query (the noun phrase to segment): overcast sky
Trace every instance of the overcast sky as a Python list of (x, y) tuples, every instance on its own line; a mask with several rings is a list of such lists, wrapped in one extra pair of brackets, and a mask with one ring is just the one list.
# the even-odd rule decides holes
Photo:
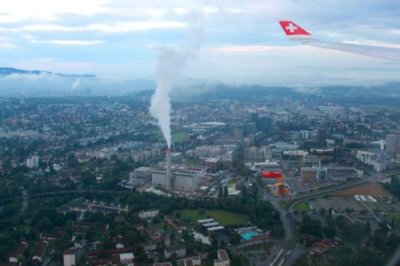
[(158, 47), (180, 45), (193, 24), (200, 25), (205, 29), (202, 48), (197, 57), (185, 71), (184, 77), (229, 82), (306, 86), (324, 84), (366, 84), (400, 80), (400, 65), (382, 60), (298, 45), (286, 39), (278, 24), (277, 19), (291, 19), (322, 40), (381, 45), (400, 48), (400, 0), (348, 0), (344, 1), (330, 0), (281, 0), (277, 1), (255, 0), (222, 1), (162, 0), (0, 0), (0, 65), (28, 69), (36, 69), (67, 73), (85, 73), (114, 78), (149, 78), (153, 76)]

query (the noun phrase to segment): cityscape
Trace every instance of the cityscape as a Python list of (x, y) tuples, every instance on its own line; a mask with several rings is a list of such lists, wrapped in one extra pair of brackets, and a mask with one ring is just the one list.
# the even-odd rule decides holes
[(250, 0), (111, 0), (15, 0), (0, 2), (0, 266), (400, 266), (400, 1), (367, 1), (291, 0), (270, 1)]
[[(383, 89), (380, 96), (352, 93), (344, 94), (338, 100), (328, 87), (317, 92), (306, 93), (288, 89), (285, 94), (274, 88), (224, 88), (172, 101), (172, 148), (167, 148), (156, 122), (148, 113), (151, 91), (144, 91), (128, 97), (1, 98), (1, 233), (0, 255), (3, 263), (57, 265), (307, 265), (359, 265), (372, 260), (374, 265), (382, 265), (391, 258), (400, 240), (399, 232), (400, 224), (399, 181), (400, 171), (399, 96), (390, 95), (391, 103)], [(235, 92), (227, 96), (227, 90)]]

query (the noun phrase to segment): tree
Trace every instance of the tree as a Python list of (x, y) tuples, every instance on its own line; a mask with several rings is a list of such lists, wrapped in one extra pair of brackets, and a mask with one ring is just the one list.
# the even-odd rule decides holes
[(278, 238), (282, 238), (284, 235), (284, 229), (282, 225), (274, 225), (271, 230), (271, 235), (274, 237)]
[(0, 217), (6, 218), (12, 216), (18, 212), (19, 208), (19, 207), (13, 204), (12, 205), (8, 205), (3, 208), (0, 214), (2, 216)]
[(230, 242), (232, 245), (236, 245), (240, 243), (240, 236), (238, 234), (234, 233), (235, 234), (231, 234), (230, 238)]
[(53, 228), (54, 224), (49, 218), (45, 217), (38, 221), (36, 225), (36, 229), (43, 232), (51, 232), (51, 231)]
[(4, 261), (9, 257), (7, 257), (9, 250), (6, 245), (1, 245), (0, 248), (0, 261)]
[(228, 196), (228, 187), (225, 186), (223, 191), (224, 193), (223, 195), (226, 199)]
[(247, 189), (245, 185), (244, 185), (241, 190), (242, 198), (246, 198), (247, 196)]
[(367, 234), (370, 234), (371, 230), (371, 225), (369, 221), (368, 220), (365, 224), (364, 228), (364, 232)]
[(222, 199), (223, 193), (223, 189), (220, 185), (218, 193), (218, 199)]
[(312, 219), (307, 215), (305, 216), (304, 216), (301, 223), (300, 222), (299, 232), (303, 234), (309, 234), (317, 237), (321, 237), (322, 234), (321, 229), (321, 222), (318, 220)]
[(327, 219), (327, 228), (326, 226), (323, 230), (324, 235), (328, 238), (334, 238), (336, 235), (336, 227), (335, 222), (330, 214), (329, 216), (328, 214)]

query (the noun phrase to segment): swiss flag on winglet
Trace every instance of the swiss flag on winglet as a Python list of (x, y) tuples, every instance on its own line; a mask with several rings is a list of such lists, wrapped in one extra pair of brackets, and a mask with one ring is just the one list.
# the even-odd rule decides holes
[(311, 34), (306, 31), (295, 23), (291, 21), (280, 20), (279, 22), (282, 28), (286, 35), (290, 36), (301, 35), (306, 35), (310, 36)]

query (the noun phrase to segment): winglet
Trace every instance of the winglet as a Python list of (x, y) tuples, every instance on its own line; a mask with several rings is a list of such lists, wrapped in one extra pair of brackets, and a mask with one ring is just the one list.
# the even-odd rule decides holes
[(299, 26), (295, 23), (291, 21), (287, 20), (278, 20), (279, 23), (285, 33), (287, 37), (291, 38), (295, 37), (296, 38), (310, 38), (311, 36), (311, 34)]

